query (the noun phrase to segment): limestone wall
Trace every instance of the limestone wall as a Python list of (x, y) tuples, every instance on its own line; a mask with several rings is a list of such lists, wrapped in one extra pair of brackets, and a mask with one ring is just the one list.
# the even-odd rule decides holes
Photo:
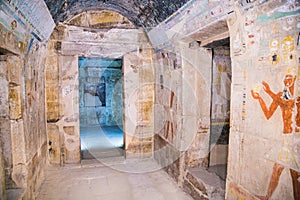
[(45, 110), (44, 69), (45, 47), (42, 41), (38, 39), (37, 35), (32, 35), (30, 31), (32, 28), (24, 18), (18, 18), (18, 15), (11, 16), (9, 12), (10, 8), (1, 3), (0, 10), (0, 28), (1, 70), (0, 77), (1, 87), (0, 104), (1, 116), (0, 121), (1, 143), (1, 159), (3, 161), (5, 181), (1, 175), (1, 185), (2, 191), (0, 199), (11, 199), (10, 193), (16, 195), (20, 198), (27, 199), (34, 199), (37, 191), (43, 179), (47, 156)]
[[(226, 199), (299, 199), (299, 123), (299, 77), (299, 1), (288, 1), (280, 2), (279, 1), (196, 1), (190, 5), (189, 9), (185, 9), (174, 15), (167, 21), (150, 31), (149, 36), (154, 45), (164, 50), (169, 50), (176, 40), (191, 41), (196, 39), (201, 47), (219, 39), (230, 37), (230, 47), (232, 66), (231, 106), (228, 168), (226, 186)], [(207, 142), (195, 144), (199, 149), (206, 147)], [(193, 59), (193, 54), (184, 54), (187, 60)], [(162, 80), (157, 75), (156, 82)], [(200, 86), (199, 94), (204, 91)], [(202, 152), (197, 150), (197, 156)]]
[(155, 73), (156, 77), (155, 116), (155, 130), (156, 136), (154, 154), (156, 159), (162, 167), (166, 167), (167, 171), (181, 184), (185, 175), (185, 170), (190, 167), (201, 166), (208, 166), (209, 138), (210, 116), (210, 109), (209, 105), (211, 92), (210, 87), (211, 77), (211, 73), (209, 69), (211, 65), (211, 52), (199, 47), (192, 47), (187, 43), (178, 43), (174, 49), (157, 52), (155, 61), (156, 67)]
[[(299, 199), (299, 177), (300, 173), (299, 162), (299, 131), (296, 127), (299, 123), (297, 102), (299, 94), (299, 25), (300, 21), (299, 10), (299, 2), (293, 1), (281, 4), (276, 1), (269, 1), (262, 5), (254, 4), (253, 8), (246, 9), (246, 7), (239, 6), (228, 18), (231, 40), (231, 55), (233, 66), (232, 103), (231, 107), (232, 113), (231, 120), (232, 126), (230, 134), (227, 185), (227, 199), (234, 199), (241, 198), (252, 199), (258, 196), (265, 196), (272, 199)], [(294, 86), (286, 85), (289, 92), (285, 95), (281, 94), (288, 81), (294, 82)]]
[[(124, 99), (124, 130), (126, 139), (125, 144), (126, 153), (131, 151), (134, 155), (140, 156), (140, 152), (146, 152), (151, 154), (152, 148), (153, 119), (152, 115), (153, 93), (153, 72), (151, 57), (152, 50), (147, 44), (148, 42), (143, 31), (135, 29), (96, 29), (72, 26), (60, 24), (56, 28), (48, 44), (48, 53), (46, 69), (47, 127), (50, 160), (53, 164), (76, 163), (80, 162), (80, 121), (79, 104), (83, 101), (80, 101), (79, 89), (79, 81), (78, 74), (79, 70), (78, 61), (79, 57), (94, 58), (123, 59), (123, 78), (124, 88), (123, 93)], [(127, 55), (134, 55), (136, 59), (132, 63)], [(133, 104), (133, 110), (128, 109), (129, 100)], [(138, 100), (132, 101), (132, 96), (139, 97)], [(151, 133), (150, 136), (145, 137), (144, 132)], [(145, 147), (141, 145), (140, 141), (145, 141)], [(139, 137), (132, 137), (137, 133)], [(105, 88), (111, 91), (111, 87)], [(118, 92), (122, 92), (120, 87)], [(119, 107), (123, 105), (119, 102)], [(138, 122), (137, 119), (143, 119)]]
[(154, 69), (152, 57), (152, 50), (144, 33), (139, 33), (139, 51), (130, 53), (124, 55), (123, 65), (124, 75), (124, 115), (125, 149), (127, 158), (137, 158), (152, 157), (153, 153), (153, 144), (154, 122)]

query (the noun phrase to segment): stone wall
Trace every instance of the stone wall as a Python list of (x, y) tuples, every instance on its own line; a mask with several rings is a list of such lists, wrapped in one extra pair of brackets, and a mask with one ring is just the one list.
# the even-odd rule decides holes
[[(299, 178), (300, 172), (299, 163), (300, 159), (299, 154), (299, 130), (297, 126), (300, 122), (297, 103), (299, 99), (299, 35), (300, 27), (299, 2), (292, 1), (281, 4), (276, 1), (269, 1), (264, 4), (254, 3), (253, 7), (237, 7), (234, 12), (228, 18), (231, 40), (231, 57), (233, 65), (232, 103), (231, 108), (232, 114), (231, 118), (232, 126), (230, 134), (227, 185), (227, 199), (233, 199), (242, 198), (253, 199), (258, 196), (274, 199), (299, 199)], [(287, 96), (281, 95), (285, 88), (289, 91)]]
[(202, 166), (206, 167), (208, 164), (210, 116), (210, 108), (208, 102), (210, 102), (210, 91), (211, 74), (209, 70), (211, 63), (211, 52), (197, 46), (193, 47), (188, 43), (178, 43), (174, 49), (156, 52), (155, 62), (156, 66), (155, 74), (156, 78), (155, 103), (155, 140), (154, 156), (160, 165), (165, 168), (172, 177), (182, 186), (185, 174), (185, 170), (190, 167)]
[(121, 14), (127, 18), (138, 27), (144, 27), (150, 29), (155, 26), (159, 23), (167, 18), (187, 2), (187, 0), (168, 0), (164, 1), (154, 0), (149, 1), (135, 0), (131, 1), (113, 0), (112, 1), (102, 0), (98, 2), (90, 1), (76, 1), (70, 0), (66, 2), (62, 0), (45, 0), (46, 3), (56, 23), (62, 22), (67, 20), (71, 18), (79, 13), (82, 13), (88, 10), (109, 10), (114, 11)]
[(154, 71), (152, 57), (152, 50), (144, 33), (140, 33), (139, 38), (140, 48), (138, 52), (129, 53), (124, 55), (124, 106), (124, 122), (125, 144), (126, 158), (137, 158), (152, 157), (153, 149), (154, 115)]
[(4, 168), (5, 181), (1, 176), (1, 189), (2, 187), (1, 199), (10, 199), (12, 194), (24, 199), (35, 199), (37, 191), (43, 179), (47, 160), (47, 147), (45, 115), (44, 67), (45, 47), (42, 42), (33, 36), (30, 32), (31, 26), (25, 21), (20, 21), (17, 15), (11, 16), (9, 12), (9, 6), (4, 11), (1, 3), (0, 26), (1, 37), (0, 41), (1, 57), (1, 71), (0, 75), (1, 89), (0, 103), (1, 117), (0, 119), (1, 143), (1, 158)]
[[(231, 105), (228, 167), (226, 185), (226, 199), (299, 199), (299, 124), (299, 72), (299, 1), (287, 1), (281, 2), (269, 0), (271, 1), (207, 1), (197, 1), (191, 4), (188, 9), (174, 15), (174, 20), (163, 23), (149, 32), (149, 36), (154, 46), (164, 50), (169, 50), (171, 46), (176, 46), (176, 40), (182, 40), (188, 42), (196, 40), (199, 46), (204, 46), (222, 38), (230, 37), (230, 52), (232, 68)], [(205, 142), (196, 144), (197, 148), (206, 147), (209, 140)], [(184, 54), (186, 60), (193, 59), (193, 54)], [(201, 94), (205, 89), (200, 87), (196, 94)], [(156, 75), (156, 83), (160, 82), (161, 78)], [(202, 151), (196, 151), (195, 155), (199, 155)], [(185, 78), (183, 69), (183, 79)]]
[[(55, 29), (48, 44), (48, 53), (46, 70), (47, 122), (47, 129), (49, 149), (50, 162), (54, 164), (75, 163), (80, 162), (80, 119), (79, 107), (81, 102), (79, 92), (80, 91), (78, 74), (79, 70), (78, 63), (79, 57), (94, 58), (119, 59), (123, 57), (123, 74), (124, 121), (125, 145), (126, 153), (136, 156), (147, 154), (151, 155), (153, 138), (153, 119), (152, 115), (153, 103), (153, 70), (151, 56), (152, 49), (149, 47), (148, 40), (143, 30), (133, 29), (118, 29), (114, 28), (110, 29), (94, 29), (91, 27), (79, 27), (61, 24)], [(107, 92), (111, 92), (112, 87), (107, 88)], [(130, 55), (135, 56), (135, 58), (131, 60)], [(138, 97), (138, 99), (132, 100), (132, 97)], [(120, 101), (118, 106), (123, 106)], [(117, 90), (121, 93), (121, 87)], [(148, 134), (146, 138), (144, 133)]]

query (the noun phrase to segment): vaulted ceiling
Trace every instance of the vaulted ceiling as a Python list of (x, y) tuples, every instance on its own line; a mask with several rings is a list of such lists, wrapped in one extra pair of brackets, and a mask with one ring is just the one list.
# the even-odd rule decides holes
[(45, 0), (46, 3), (55, 22), (55, 23), (62, 22), (70, 19), (76, 15), (85, 11), (94, 10), (109, 10), (117, 12), (129, 19), (134, 25), (138, 27), (142, 27), (149, 30), (150, 29), (158, 24), (163, 21), (185, 4), (189, 0)]

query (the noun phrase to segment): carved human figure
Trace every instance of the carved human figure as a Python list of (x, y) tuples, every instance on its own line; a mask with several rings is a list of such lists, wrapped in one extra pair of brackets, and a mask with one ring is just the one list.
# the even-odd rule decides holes
[(212, 117), (217, 118), (225, 118), (229, 116), (229, 104), (230, 96), (231, 80), (230, 63), (226, 63), (227, 60), (223, 59), (217, 66), (217, 70), (214, 90), (215, 94), (214, 93), (213, 99), (214, 103), (213, 112), (215, 116)]
[[(256, 196), (263, 200), (268, 200), (272, 195), (278, 185), (280, 177), (284, 168), (289, 167), (290, 172), (292, 179), (294, 200), (300, 200), (300, 181), (297, 179), (300, 179), (300, 172), (297, 171), (291, 168), (291, 160), (296, 163), (296, 160), (294, 159), (289, 147), (291, 146), (293, 129), (292, 125), (293, 113), (293, 109), (295, 108), (294, 89), (294, 85), (296, 78), (295, 74), (290, 73), (286, 73), (284, 80), (284, 87), (283, 91), (276, 94), (271, 90), (269, 84), (265, 82), (262, 82), (263, 88), (266, 93), (272, 98), (272, 102), (268, 108), (264, 100), (260, 95), (258, 91), (251, 90), (252, 97), (257, 100), (258, 100), (262, 110), (266, 118), (270, 119), (279, 106), (282, 114), (283, 124), (283, 143), (277, 163), (275, 163), (273, 167), (273, 171), (271, 177), (268, 187), (267, 194), (264, 196)], [(299, 119), (296, 118), (297, 124)], [(299, 97), (296, 99), (299, 100)]]

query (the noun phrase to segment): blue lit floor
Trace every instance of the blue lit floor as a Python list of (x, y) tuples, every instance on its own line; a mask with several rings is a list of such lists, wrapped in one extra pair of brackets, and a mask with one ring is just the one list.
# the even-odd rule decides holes
[(81, 127), (80, 129), (81, 145), (81, 155), (82, 159), (92, 159), (112, 157), (119, 156), (123, 156), (123, 132), (118, 126), (108, 127), (95, 126), (93, 127)]

